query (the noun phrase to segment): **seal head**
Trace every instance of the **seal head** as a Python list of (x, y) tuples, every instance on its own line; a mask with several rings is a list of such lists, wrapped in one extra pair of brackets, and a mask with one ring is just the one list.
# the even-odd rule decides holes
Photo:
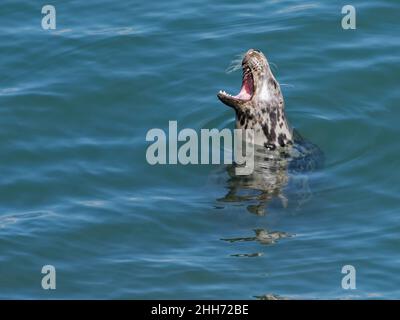
[(243, 73), (241, 90), (237, 95), (233, 96), (224, 91), (220, 91), (217, 96), (223, 103), (233, 108), (236, 114), (236, 129), (252, 129), (253, 131), (255, 144), (264, 146), (268, 149), (271, 150), (293, 144), (293, 134), (287, 122), (284, 110), (284, 101), (279, 84), (272, 73), (267, 59), (261, 51), (253, 49), (249, 49), (246, 53), (242, 61), (242, 67)]

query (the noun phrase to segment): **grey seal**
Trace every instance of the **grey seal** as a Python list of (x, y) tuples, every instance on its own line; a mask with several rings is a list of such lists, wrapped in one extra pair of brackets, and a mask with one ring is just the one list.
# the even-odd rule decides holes
[(242, 68), (243, 72), (241, 92), (234, 96), (223, 91), (221, 91), (216, 95), (222, 102), (235, 110), (236, 116), (236, 129), (253, 129), (254, 137), (254, 143), (265, 147), (269, 150), (273, 150), (293, 144), (294, 140), (293, 135), (293, 131), (289, 126), (285, 114), (284, 105), (285, 105), (280, 86), (273, 74), (267, 59), (261, 51), (254, 49), (250, 49), (246, 53), (242, 61)]
[[(287, 207), (289, 202), (288, 196), (292, 199), (290, 203), (295, 203), (299, 207), (310, 199), (312, 194), (308, 181), (308, 177), (305, 173), (320, 169), (324, 162), (324, 155), (318, 146), (303, 138), (296, 129), (292, 129), (289, 125), (285, 113), (285, 104), (280, 86), (273, 74), (267, 59), (260, 50), (251, 49), (246, 52), (242, 61), (242, 84), (240, 92), (235, 96), (229, 94), (222, 90), (216, 95), (223, 103), (234, 109), (236, 116), (236, 129), (253, 129), (255, 147), (254, 172), (248, 176), (236, 176), (234, 170), (235, 164), (227, 168), (229, 179), (223, 183), (228, 190), (227, 195), (217, 200), (223, 202), (249, 202), (248, 211), (259, 215), (265, 214), (267, 205), (272, 199), (277, 197), (281, 200), (283, 207)], [(258, 199), (258, 204), (253, 203)]]

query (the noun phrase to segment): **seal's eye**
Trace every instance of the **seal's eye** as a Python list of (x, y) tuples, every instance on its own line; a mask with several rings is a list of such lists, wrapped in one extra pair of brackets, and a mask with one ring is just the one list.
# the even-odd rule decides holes
[(264, 143), (264, 147), (266, 147), (268, 151), (269, 150), (275, 150), (276, 148), (277, 147), (273, 144), (268, 143)]

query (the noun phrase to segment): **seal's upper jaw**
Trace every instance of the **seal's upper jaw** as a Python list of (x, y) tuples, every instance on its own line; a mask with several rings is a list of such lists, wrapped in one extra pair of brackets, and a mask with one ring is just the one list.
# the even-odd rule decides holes
[(236, 109), (247, 102), (251, 101), (255, 93), (257, 84), (255, 82), (255, 73), (254, 66), (260, 65), (258, 63), (253, 61), (258, 61), (264, 55), (258, 50), (250, 49), (245, 55), (242, 62), (242, 67), (243, 73), (241, 90), (238, 94), (234, 96), (227, 93), (221, 90), (216, 96), (225, 104)]

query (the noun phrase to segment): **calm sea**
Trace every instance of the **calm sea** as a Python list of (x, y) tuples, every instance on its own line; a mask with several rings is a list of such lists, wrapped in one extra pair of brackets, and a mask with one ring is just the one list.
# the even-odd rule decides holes
[[(295, 299), (400, 298), (400, 220), (399, 211), (400, 61), (399, 0), (352, 1), (356, 11), (356, 30), (345, 30), (341, 28), (342, 8), (349, 1), (207, 1), (201, 0), (159, 1), (50, 1), (56, 8), (56, 30), (43, 30), (41, 25), (43, 1), (16, 1), (2, 0), (0, 6), (0, 298), (69, 298), (176, 299), (180, 298), (249, 299), (270, 295)], [(312, 172), (292, 174), (290, 187), (283, 186), (282, 194), (260, 204), (260, 191), (249, 189), (240, 196), (231, 196), (232, 188), (240, 188), (222, 165), (149, 165), (146, 160), (146, 133), (152, 128), (167, 129), (169, 120), (178, 120), (178, 129), (234, 128), (234, 113), (215, 98), (219, 89), (235, 93), (240, 88), (241, 72), (226, 73), (231, 61), (250, 48), (258, 48), (266, 54), (282, 87), (289, 121), (302, 135), (320, 147), (325, 155), (325, 167)], [(44, 290), (41, 285), (43, 265), (53, 265), (56, 270), (56, 290)], [(347, 264), (356, 269), (356, 290), (342, 289), (342, 268)]]

